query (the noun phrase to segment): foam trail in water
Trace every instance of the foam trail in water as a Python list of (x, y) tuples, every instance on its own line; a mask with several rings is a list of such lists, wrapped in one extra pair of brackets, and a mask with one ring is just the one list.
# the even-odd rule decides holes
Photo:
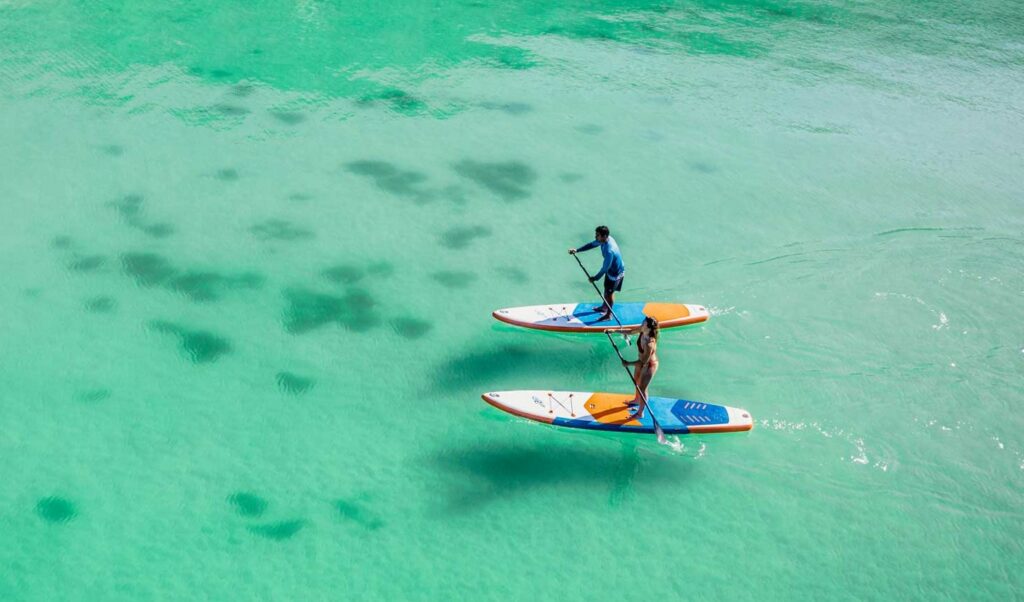
[(703, 457), (707, 446), (702, 441), (691, 450), (683, 443), (678, 435), (669, 435), (661, 445), (667, 450), (676, 455), (691, 457), (695, 459)]

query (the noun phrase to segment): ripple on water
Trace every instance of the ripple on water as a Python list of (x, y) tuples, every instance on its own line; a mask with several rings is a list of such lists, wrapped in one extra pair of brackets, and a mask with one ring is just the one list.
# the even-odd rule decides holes
[(40, 499), (36, 505), (36, 510), (38, 515), (48, 522), (55, 524), (67, 523), (77, 515), (77, 511), (73, 502), (61, 497), (52, 496)]
[(477, 280), (477, 274), (466, 271), (439, 271), (431, 274), (431, 278), (448, 288), (453, 289), (462, 289), (468, 287)]
[(101, 255), (78, 255), (68, 265), (68, 270), (79, 272), (89, 272), (94, 271), (102, 267), (106, 262), (106, 258)]
[(254, 518), (259, 517), (264, 513), (268, 506), (268, 502), (261, 497), (253, 493), (247, 492), (236, 492), (227, 498), (228, 502), (232, 505), (236, 513), (244, 517)]
[(584, 134), (593, 135), (599, 134), (603, 132), (604, 128), (602, 126), (595, 124), (582, 124), (573, 128), (579, 132)]
[(352, 264), (340, 264), (323, 270), (321, 274), (325, 279), (338, 284), (353, 284), (362, 279), (365, 275), (365, 271), (359, 266)]
[(177, 270), (163, 257), (154, 253), (133, 253), (123, 253), (121, 257), (123, 270), (129, 276), (134, 279), (139, 286), (146, 287), (152, 287), (162, 284), (175, 275)]
[(118, 212), (127, 225), (141, 231), (151, 237), (156, 238), (165, 238), (173, 234), (175, 230), (171, 224), (164, 222), (149, 223), (143, 219), (143, 212), (144, 196), (137, 194), (130, 194), (108, 204)]
[(479, 106), (484, 109), (501, 111), (510, 115), (517, 116), (523, 115), (533, 111), (533, 107), (527, 103), (517, 102), (500, 102), (487, 101), (479, 103)]
[(215, 177), (219, 180), (227, 182), (232, 182), (236, 181), (240, 179), (240, 174), (236, 169), (232, 168), (224, 168), (219, 170), (215, 173)]
[(384, 526), (384, 522), (360, 504), (353, 500), (340, 499), (335, 502), (336, 510), (341, 518), (355, 523), (368, 530), (376, 530)]
[(422, 338), (434, 327), (430, 322), (420, 319), (406, 316), (393, 319), (390, 323), (394, 331), (401, 336), (410, 340)]
[(212, 107), (214, 111), (226, 116), (237, 117), (241, 117), (249, 114), (250, 110), (242, 106), (224, 103), (219, 103)]
[(112, 313), (117, 307), (116, 302), (112, 297), (106, 296), (96, 296), (86, 300), (84, 305), (86, 310), (95, 313)]
[(366, 269), (368, 275), (376, 277), (385, 278), (391, 277), (394, 273), (394, 265), (385, 261), (378, 261), (368, 264)]
[(277, 541), (281, 541), (289, 539), (298, 533), (306, 524), (305, 520), (298, 519), (296, 520), (281, 521), (264, 525), (257, 525), (249, 526), (250, 532), (265, 538)]
[(189, 271), (172, 278), (167, 284), (169, 289), (184, 295), (193, 301), (200, 302), (206, 302), (218, 300), (223, 290), (254, 289), (261, 287), (263, 283), (263, 278), (259, 273), (249, 272), (233, 276), (229, 276), (210, 271)]
[(270, 111), (270, 115), (279, 121), (287, 125), (296, 125), (305, 121), (306, 117), (302, 113), (291, 111), (286, 111), (276, 110), (274, 111)]
[(306, 377), (291, 372), (283, 371), (276, 374), (276, 381), (280, 390), (285, 393), (292, 395), (300, 395), (305, 393), (312, 389), (316, 382), (314, 379)]
[(51, 242), (51, 247), (59, 249), (67, 249), (72, 247), (74, 243), (73, 239), (69, 236), (65, 235), (59, 235), (54, 238)]
[(75, 400), (84, 403), (97, 403), (108, 399), (111, 395), (110, 389), (104, 388), (94, 388), (78, 392), (75, 395)]
[(422, 187), (428, 177), (420, 172), (402, 169), (388, 162), (376, 160), (361, 160), (345, 164), (345, 169), (351, 173), (371, 179), (377, 187), (389, 193), (400, 196), (409, 197), (416, 202), (421, 203), (431, 200), (433, 193)]
[(698, 173), (705, 174), (711, 174), (717, 172), (718, 168), (712, 164), (701, 161), (692, 161), (687, 165), (694, 171)]
[(531, 194), (529, 189), (537, 179), (537, 174), (532, 168), (525, 164), (517, 161), (499, 162), (481, 162), (467, 159), (453, 165), (454, 171), (459, 175), (472, 181), (508, 202), (520, 200), (527, 197)]
[(254, 225), (249, 229), (258, 239), (266, 241), (274, 240), (281, 241), (295, 241), (314, 238), (315, 234), (312, 231), (298, 226), (286, 220), (278, 219), (269, 219)]
[(489, 227), (481, 225), (474, 225), (472, 226), (460, 226), (451, 228), (443, 232), (440, 236), (441, 244), (450, 249), (463, 249), (468, 247), (471, 243), (477, 239), (491, 236), (492, 231)]
[(522, 49), (508, 46), (499, 46), (491, 50), (495, 53), (494, 62), (499, 68), (518, 70), (526, 70), (534, 67), (538, 64), (532, 57), (530, 53)]
[(150, 321), (150, 326), (156, 331), (177, 336), (180, 349), (187, 359), (197, 364), (212, 363), (232, 350), (230, 342), (226, 339), (208, 331), (198, 330), (192, 330), (178, 324), (160, 320)]
[(336, 284), (343, 285), (350, 285), (361, 281), (364, 277), (385, 278), (392, 276), (394, 272), (394, 266), (390, 263), (381, 261), (371, 263), (365, 267), (351, 263), (339, 264), (332, 266), (321, 271), (321, 276), (330, 281)]
[(302, 288), (294, 288), (283, 291), (288, 304), (283, 320), (286, 331), (293, 334), (302, 334), (332, 324), (336, 324), (355, 332), (363, 332), (378, 326), (382, 320), (376, 310), (377, 303), (367, 291), (360, 289), (352, 289), (342, 296), (322, 293)]
[(125, 220), (131, 220), (141, 216), (144, 199), (142, 195), (136, 194), (128, 194), (115, 201), (110, 202), (108, 205), (116, 210)]
[(385, 106), (391, 110), (402, 114), (413, 115), (421, 113), (427, 108), (427, 104), (422, 100), (403, 90), (396, 88), (387, 88), (376, 92), (364, 95), (357, 100), (357, 106), (366, 107), (371, 107), (379, 105)]
[(170, 224), (165, 222), (158, 222), (141, 226), (140, 230), (149, 236), (155, 238), (165, 238), (171, 236), (175, 231), (174, 227)]
[(529, 281), (529, 276), (525, 271), (519, 268), (511, 266), (495, 267), (495, 272), (514, 284), (527, 284)]
[(217, 301), (226, 290), (248, 290), (260, 288), (264, 281), (263, 276), (255, 272), (246, 272), (239, 274), (230, 275), (211, 270), (180, 270), (164, 257), (154, 253), (126, 253), (121, 256), (124, 272), (140, 286), (149, 288), (159, 286), (183, 295), (195, 302)]

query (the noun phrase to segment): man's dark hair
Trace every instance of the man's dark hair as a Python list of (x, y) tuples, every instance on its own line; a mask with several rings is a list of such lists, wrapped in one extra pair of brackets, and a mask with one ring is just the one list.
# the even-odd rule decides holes
[(603, 235), (606, 236), (610, 235), (609, 227), (601, 225), (595, 228), (595, 235), (599, 236)]

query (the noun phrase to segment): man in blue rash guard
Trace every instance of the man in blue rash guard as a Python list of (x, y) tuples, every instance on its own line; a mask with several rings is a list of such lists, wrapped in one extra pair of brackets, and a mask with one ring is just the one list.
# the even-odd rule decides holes
[(599, 246), (604, 260), (601, 270), (590, 278), (591, 282), (595, 282), (604, 276), (604, 313), (597, 321), (605, 321), (612, 318), (612, 308), (614, 304), (614, 293), (621, 290), (624, 277), (624, 266), (620, 250), (614, 239), (610, 235), (609, 227), (599, 225), (595, 230), (595, 240), (575, 249), (570, 249), (568, 254), (574, 254), (592, 249)]

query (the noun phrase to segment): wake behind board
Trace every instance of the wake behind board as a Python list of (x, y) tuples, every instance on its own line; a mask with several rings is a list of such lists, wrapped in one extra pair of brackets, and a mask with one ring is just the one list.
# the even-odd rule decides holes
[[(498, 320), (517, 326), (534, 329), (567, 332), (602, 332), (607, 329), (619, 327), (614, 317), (603, 321), (598, 321), (602, 314), (603, 305), (599, 303), (571, 303), (566, 304), (543, 305), (508, 308), (496, 310), (491, 314)], [(613, 307), (615, 314), (625, 327), (635, 327), (640, 325), (646, 316), (654, 317), (658, 321), (661, 328), (669, 328), (702, 322), (708, 319), (710, 314), (705, 307), (691, 304), (663, 303), (617, 302)]]
[(501, 410), (528, 419), (560, 426), (587, 429), (637, 433), (653, 433), (652, 412), (666, 434), (693, 434), (749, 431), (754, 424), (749, 411), (735, 408), (679, 399), (649, 397), (648, 408), (640, 420), (635, 419), (635, 410), (626, 405), (634, 395), (613, 393), (534, 391), (522, 390), (494, 392), (482, 394), (484, 401)]

